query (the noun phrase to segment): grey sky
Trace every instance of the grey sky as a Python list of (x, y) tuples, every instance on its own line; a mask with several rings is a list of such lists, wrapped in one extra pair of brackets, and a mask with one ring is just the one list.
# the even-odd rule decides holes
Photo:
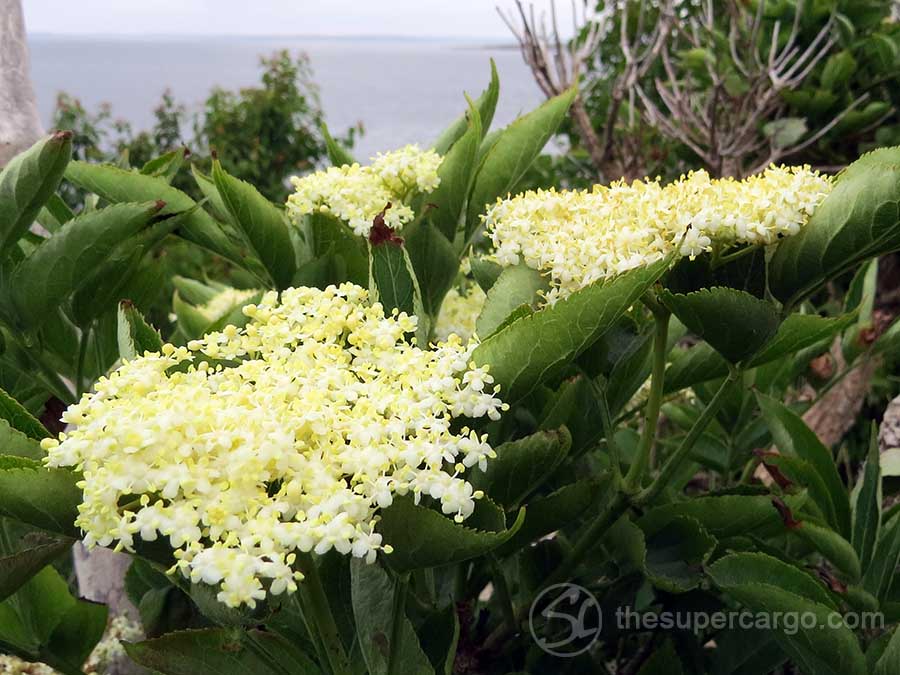
[[(508, 38), (508, 33), (496, 13), (494, 5), (514, 6), (512, 0), (75, 0), (23, 0), (28, 28), (31, 32), (75, 34), (242, 34), (365, 35), (442, 36), (484, 38)], [(537, 5), (547, 6), (547, 0), (538, 0)], [(568, 7), (570, 2), (560, 2), (561, 6)]]

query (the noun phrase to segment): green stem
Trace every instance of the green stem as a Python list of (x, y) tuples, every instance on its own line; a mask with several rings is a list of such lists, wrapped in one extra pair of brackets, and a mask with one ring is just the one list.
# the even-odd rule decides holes
[(497, 594), (498, 598), (504, 618), (509, 630), (514, 631), (516, 627), (516, 617), (505, 575), (499, 561), (495, 555), (490, 554), (490, 559), (492, 571), (492, 579), (494, 588)]
[(655, 440), (660, 409), (662, 404), (666, 359), (668, 348), (668, 329), (670, 313), (655, 301), (647, 304), (652, 308), (655, 324), (655, 329), (653, 349), (653, 361), (651, 375), (651, 388), (647, 403), (643, 430), (636, 457), (625, 479), (625, 490), (633, 493), (640, 485), (645, 473), (650, 465), (651, 454)]
[(601, 535), (627, 510), (629, 503), (627, 496), (621, 492), (617, 492), (606, 507), (581, 535), (567, 556), (556, 569), (554, 573), (542, 584), (541, 588), (543, 589), (570, 579), (573, 573), (584, 557), (598, 542)]
[(304, 590), (305, 608), (304, 614), (309, 616), (315, 627), (331, 668), (331, 672), (335, 675), (350, 675), (350, 665), (342, 643), (339, 632), (331, 611), (327, 596), (321, 582), (315, 562), (309, 554), (303, 556), (298, 560), (305, 577), (300, 586)]
[(402, 646), (403, 621), (406, 617), (406, 598), (409, 579), (409, 573), (403, 573), (396, 576), (394, 588), (392, 623), (388, 658), (387, 675), (400, 675), (399, 669), (399, 659)]
[(725, 400), (728, 387), (741, 376), (741, 371), (735, 368), (730, 373), (700, 416), (695, 422), (676, 450), (670, 455), (651, 485), (638, 495), (635, 501), (637, 505), (647, 504), (660, 494), (672, 476), (693, 448), (696, 442), (718, 412)]

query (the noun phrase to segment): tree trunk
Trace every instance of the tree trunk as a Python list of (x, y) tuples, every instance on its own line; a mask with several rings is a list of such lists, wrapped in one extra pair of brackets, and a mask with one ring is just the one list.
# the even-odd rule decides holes
[(35, 96), (30, 77), (30, 62), (25, 30), (24, 17), (20, 0), (0, 0), (0, 166), (4, 166), (15, 155), (31, 146), (43, 133)]

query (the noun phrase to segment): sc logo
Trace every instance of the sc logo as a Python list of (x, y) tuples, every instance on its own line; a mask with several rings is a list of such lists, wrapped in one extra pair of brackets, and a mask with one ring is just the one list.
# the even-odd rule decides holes
[(570, 583), (562, 583), (548, 587), (536, 599), (530, 608), (529, 619), (529, 627), (531, 634), (537, 645), (547, 653), (564, 658), (576, 656), (588, 650), (598, 639), (602, 626), (602, 615), (600, 605), (596, 599), (586, 588)]

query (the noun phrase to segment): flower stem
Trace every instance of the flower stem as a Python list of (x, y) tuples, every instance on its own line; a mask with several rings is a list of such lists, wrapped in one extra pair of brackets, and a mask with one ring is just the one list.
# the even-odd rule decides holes
[(645, 473), (650, 465), (651, 454), (655, 440), (660, 409), (662, 401), (668, 342), (668, 329), (670, 312), (654, 301), (647, 303), (653, 312), (655, 327), (653, 350), (653, 361), (651, 375), (651, 388), (646, 407), (644, 426), (636, 457), (625, 479), (625, 489), (630, 493), (639, 488)]
[(668, 458), (650, 486), (636, 496), (635, 503), (643, 506), (653, 500), (665, 487), (667, 483), (691, 450), (700, 436), (705, 430), (721, 407), (724, 402), (729, 386), (740, 378), (742, 372), (735, 367), (730, 373), (691, 428), (678, 447)]
[(403, 622), (406, 617), (406, 598), (409, 579), (409, 573), (403, 573), (396, 576), (394, 588), (392, 622), (388, 658), (387, 675), (400, 675), (399, 668), (400, 653), (402, 646)]
[(300, 584), (303, 591), (305, 613), (311, 618), (327, 657), (333, 675), (350, 675), (350, 665), (324, 589), (314, 560), (308, 554), (297, 558), (305, 578)]

